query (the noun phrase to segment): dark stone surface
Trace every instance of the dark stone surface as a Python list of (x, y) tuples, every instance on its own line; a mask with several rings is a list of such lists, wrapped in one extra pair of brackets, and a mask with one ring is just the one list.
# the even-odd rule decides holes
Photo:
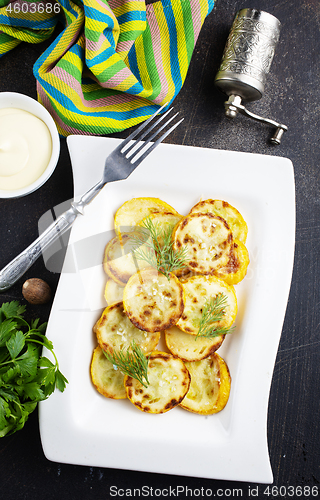
[[(320, 263), (319, 258), (320, 224), (319, 172), (320, 154), (319, 142), (320, 6), (317, 0), (303, 0), (299, 2), (250, 0), (244, 5), (241, 1), (217, 0), (215, 9), (206, 21), (195, 49), (184, 87), (175, 101), (175, 106), (185, 118), (184, 122), (167, 141), (172, 143), (281, 156), (291, 159), (294, 166), (296, 186), (296, 251), (292, 285), (270, 393), (268, 420), (268, 437), (275, 487), (287, 487), (286, 499), (300, 496), (290, 494), (289, 486), (302, 487), (302, 498), (311, 498), (311, 487), (320, 487), (320, 453), (319, 448), (320, 334)], [(0, 484), (1, 498), (35, 500), (63, 498), (110, 498), (110, 484), (123, 488), (140, 488), (144, 485), (162, 488), (184, 485), (190, 488), (230, 489), (223, 498), (232, 496), (232, 488), (242, 488), (244, 498), (248, 497), (249, 484), (161, 475), (50, 463), (43, 455), (40, 441), (37, 415), (35, 411), (23, 430), (13, 436), (0, 439)], [(251, 111), (287, 124), (289, 128), (279, 148), (269, 146), (270, 129), (241, 116), (230, 122), (224, 115), (224, 96), (215, 89), (213, 83), (235, 12), (242, 7), (261, 8), (278, 17), (282, 24), (281, 35), (262, 100), (247, 105)], [(58, 166), (53, 176), (39, 191), (21, 199), (0, 202), (1, 247), (0, 262), (1, 268), (37, 236), (37, 221), (44, 212), (72, 196), (72, 177), (66, 142), (62, 139), (62, 150)], [(38, 46), (21, 45), (0, 60), (0, 91), (17, 91), (36, 98), (36, 88), (31, 66), (49, 43)], [(60, 275), (48, 272), (40, 259), (18, 283), (0, 297), (1, 302), (14, 299), (22, 300), (21, 286), (26, 277), (40, 277), (48, 282), (54, 291)], [(29, 316), (47, 320), (51, 304), (39, 307), (28, 307)], [(259, 498), (266, 498), (263, 485), (259, 485)]]

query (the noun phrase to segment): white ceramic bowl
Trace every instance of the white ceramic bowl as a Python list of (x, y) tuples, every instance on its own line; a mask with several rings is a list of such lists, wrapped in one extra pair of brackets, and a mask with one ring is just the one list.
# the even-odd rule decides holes
[(52, 152), (50, 160), (46, 169), (40, 177), (31, 184), (23, 188), (15, 190), (0, 190), (0, 198), (14, 198), (26, 195), (36, 190), (46, 182), (52, 174), (57, 164), (60, 153), (60, 140), (56, 125), (50, 113), (38, 102), (34, 99), (20, 93), (2, 92), (0, 95), (0, 109), (7, 108), (18, 108), (29, 112), (42, 120), (47, 126), (50, 132), (52, 141)]

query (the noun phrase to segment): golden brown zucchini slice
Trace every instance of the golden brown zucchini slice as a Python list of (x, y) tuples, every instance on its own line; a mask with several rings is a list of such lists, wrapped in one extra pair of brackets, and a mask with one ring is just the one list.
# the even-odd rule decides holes
[(90, 370), (92, 382), (100, 394), (108, 398), (117, 399), (126, 399), (126, 392), (124, 386), (124, 376), (120, 370), (116, 369), (112, 363), (105, 356), (100, 346), (97, 346), (93, 352)]
[(169, 351), (180, 358), (184, 361), (198, 361), (207, 357), (214, 353), (222, 344), (225, 337), (225, 335), (218, 336), (211, 339), (203, 337), (197, 337), (184, 332), (175, 326), (165, 331), (165, 339), (166, 345)]
[(123, 301), (123, 297), (124, 285), (122, 286), (120, 285), (110, 278), (107, 282), (105, 287), (104, 296), (108, 305), (111, 305), (118, 302), (122, 302)]
[(182, 286), (176, 276), (170, 273), (170, 280), (160, 272), (153, 268), (146, 268), (133, 275), (125, 286), (123, 300), (125, 312), (130, 320), (137, 328), (150, 332), (162, 331), (176, 324), (182, 314), (184, 307), (184, 298)]
[(199, 275), (188, 268), (187, 267), (183, 267), (174, 271), (173, 272), (179, 279), (182, 283), (182, 281), (194, 276)]
[(222, 320), (216, 322), (215, 327), (220, 328), (229, 328), (235, 320), (237, 312), (237, 298), (233, 287), (222, 280), (214, 276), (196, 276), (181, 282), (184, 290), (185, 306), (182, 315), (176, 325), (182, 330), (187, 333), (194, 335), (198, 334), (200, 322), (202, 315), (203, 309), (207, 301), (218, 296), (218, 294), (223, 294), (226, 298), (226, 306), (223, 307), (224, 315)]
[[(149, 219), (156, 229), (159, 228), (160, 232), (171, 233), (178, 222), (182, 219), (182, 215), (176, 214), (169, 212), (156, 212), (144, 218), (139, 224), (139, 226), (145, 227), (145, 224), (147, 224)], [(163, 241), (160, 234), (160, 238), (158, 238), (158, 242), (161, 247), (163, 246)]]
[(189, 213), (211, 213), (214, 215), (222, 217), (228, 224), (233, 234), (234, 238), (239, 240), (243, 243), (245, 243), (247, 238), (248, 228), (246, 223), (243, 217), (237, 209), (229, 204), (229, 203), (222, 200), (215, 200), (210, 199), (201, 201), (194, 206)]
[(146, 355), (155, 349), (160, 339), (160, 332), (155, 332), (151, 333), (140, 330), (134, 326), (127, 316), (124, 311), (123, 303), (120, 302), (109, 306), (104, 310), (100, 318), (95, 325), (93, 330), (97, 337), (100, 347), (111, 354), (115, 351), (119, 351), (123, 349), (128, 349), (133, 339), (137, 345), (138, 345)]
[(183, 248), (187, 250), (187, 267), (194, 272), (201, 274), (213, 274), (215, 270), (226, 265), (233, 240), (232, 233), (226, 221), (220, 217), (211, 214), (193, 213), (184, 218), (176, 225), (173, 235), (173, 245), (174, 249), (179, 250)]
[[(115, 237), (107, 243), (104, 254), (103, 263), (104, 270), (108, 276), (121, 286), (124, 286), (130, 277), (140, 269), (146, 268), (149, 264), (145, 261), (136, 259), (132, 251), (135, 246), (134, 240), (132, 239), (132, 235), (125, 233)], [(142, 245), (141, 249), (143, 249)]]
[(177, 357), (165, 352), (155, 351), (148, 357), (148, 369), (147, 373), (149, 384), (146, 388), (138, 381), (129, 376), (125, 376), (124, 383), (128, 399), (139, 409), (144, 412), (157, 414), (167, 412), (179, 404), (185, 396), (190, 386), (190, 376), (183, 361)]
[(142, 197), (138, 198), (133, 198), (125, 202), (116, 212), (114, 221), (116, 233), (117, 232), (129, 231), (131, 226), (133, 228), (138, 225), (143, 218), (155, 212), (168, 212), (179, 215), (178, 214), (175, 209), (165, 202), (158, 198), (150, 197)]
[(180, 404), (182, 408), (191, 412), (203, 415), (208, 415), (216, 413), (222, 410), (228, 402), (231, 385), (231, 379), (228, 367), (224, 360), (216, 353), (200, 361), (190, 362), (184, 362), (191, 376), (191, 383), (188, 393)]
[(249, 263), (249, 256), (248, 251), (246, 247), (243, 243), (238, 240), (234, 240), (232, 248), (230, 252), (228, 263), (223, 267), (218, 269), (215, 273), (216, 276), (222, 279), (227, 283), (231, 285), (237, 284), (245, 277)]

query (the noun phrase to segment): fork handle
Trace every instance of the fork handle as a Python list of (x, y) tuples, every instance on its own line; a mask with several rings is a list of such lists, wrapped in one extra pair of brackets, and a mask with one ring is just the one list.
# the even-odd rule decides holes
[(24, 274), (39, 257), (44, 250), (70, 228), (79, 214), (80, 213), (75, 206), (70, 206), (72, 207), (59, 216), (37, 239), (15, 258), (0, 271), (0, 293), (8, 289), (21, 278)]
[(43, 251), (71, 227), (79, 214), (83, 215), (84, 207), (93, 200), (93, 199), (100, 191), (105, 184), (105, 181), (100, 181), (85, 193), (78, 202), (72, 202), (70, 208), (62, 214), (30, 245), (0, 271), (0, 293), (10, 288), (13, 284), (17, 282), (39, 257)]

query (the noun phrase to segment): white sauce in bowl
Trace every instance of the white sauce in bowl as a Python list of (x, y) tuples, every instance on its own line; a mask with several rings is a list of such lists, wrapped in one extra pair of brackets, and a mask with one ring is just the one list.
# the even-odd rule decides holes
[(0, 110), (0, 189), (5, 190), (15, 190), (23, 188), (30, 185), (42, 175), (49, 163), (52, 152), (52, 141), (50, 132), (47, 126), (41, 119), (26, 111), (15, 108), (4, 108)]

